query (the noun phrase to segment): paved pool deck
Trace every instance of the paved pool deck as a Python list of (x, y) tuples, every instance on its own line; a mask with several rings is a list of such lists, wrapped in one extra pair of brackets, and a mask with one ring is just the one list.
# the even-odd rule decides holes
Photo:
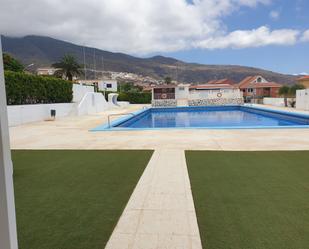
[[(103, 123), (107, 123), (108, 114), (132, 112), (142, 108), (145, 105), (132, 105), (124, 109), (111, 110), (106, 112), (88, 116), (60, 118), (55, 121), (47, 121), (32, 123), (10, 128), (11, 146), (14, 149), (155, 149), (162, 149), (203, 150), (291, 150), (309, 150), (309, 129), (261, 129), (227, 130), (194, 130), (190, 129), (166, 130), (113, 131), (95, 132), (89, 132), (89, 130)], [(273, 107), (269, 108), (295, 112), (295, 109)], [(300, 113), (309, 113), (300, 111)]]
[[(125, 109), (113, 110), (103, 113), (88, 116), (60, 118), (55, 121), (43, 122), (38, 122), (10, 128), (11, 149), (114, 149), (151, 149), (155, 151), (128, 202), (107, 244), (107, 249), (196, 249), (202, 248), (191, 189), (186, 164), (184, 150), (238, 150), (242, 151), (257, 150), (309, 150), (309, 129), (267, 129), (233, 130), (167, 130), (89, 132), (89, 130), (107, 121), (108, 114), (130, 112), (140, 109), (145, 105), (132, 105)], [(270, 107), (274, 109), (283, 109), (287, 111), (296, 111), (290, 109)]]

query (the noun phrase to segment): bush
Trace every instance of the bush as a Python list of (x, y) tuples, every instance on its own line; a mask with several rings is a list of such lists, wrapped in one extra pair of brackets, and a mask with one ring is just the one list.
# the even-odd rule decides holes
[(33, 104), (52, 103), (68, 103), (72, 101), (73, 97), (72, 87), (72, 83), (61, 79), (44, 77), (40, 76), (31, 75), (17, 72), (5, 71), (6, 92), (7, 96), (7, 104), (10, 105)]
[[(118, 99), (118, 101), (127, 101), (131, 103), (132, 104), (147, 104), (151, 103), (151, 92), (116, 92), (119, 94)], [(107, 101), (108, 95), (110, 93), (116, 93), (107, 91), (105, 93), (105, 97)], [(102, 93), (103, 95), (103, 92)]]

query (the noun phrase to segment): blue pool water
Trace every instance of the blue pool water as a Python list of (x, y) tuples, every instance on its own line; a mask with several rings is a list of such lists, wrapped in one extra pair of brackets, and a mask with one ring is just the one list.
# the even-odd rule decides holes
[(194, 107), (172, 108), (150, 108), (139, 113), (132, 117), (121, 118), (115, 122), (109, 127), (105, 124), (94, 129), (94, 130), (115, 129), (149, 129), (172, 128), (272, 128), (305, 127), (309, 126), (309, 116), (279, 112), (280, 111), (273, 111), (257, 108), (238, 106), (230, 106), (226, 107)]

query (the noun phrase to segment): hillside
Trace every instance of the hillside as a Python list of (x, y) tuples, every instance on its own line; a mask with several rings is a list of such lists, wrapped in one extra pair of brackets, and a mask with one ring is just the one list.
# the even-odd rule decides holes
[[(146, 76), (150, 76), (159, 79), (169, 76), (180, 81), (185, 82), (204, 83), (213, 79), (229, 78), (237, 82), (250, 75), (261, 75), (270, 81), (274, 81), (285, 84), (291, 84), (295, 82), (295, 76), (281, 74), (256, 68), (230, 65), (206, 65), (191, 63), (187, 63), (171, 58), (161, 56), (157, 56), (149, 58), (140, 58), (121, 53), (114, 53), (88, 47), (85, 47), (86, 63), (88, 68), (94, 68), (94, 50), (96, 55), (96, 68), (101, 71), (104, 64), (104, 70), (120, 72), (129, 72)], [(37, 36), (28, 36), (20, 38), (6, 37), (2, 35), (3, 50), (17, 58), (26, 65), (34, 63), (36, 68), (38, 67), (49, 66), (60, 59), (64, 54), (69, 53), (73, 55), (83, 64), (83, 47), (75, 44), (47, 37)]]

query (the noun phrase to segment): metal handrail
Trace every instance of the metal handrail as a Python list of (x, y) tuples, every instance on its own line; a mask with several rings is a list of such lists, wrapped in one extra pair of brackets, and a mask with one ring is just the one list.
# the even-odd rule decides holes
[(135, 116), (135, 114), (133, 113), (121, 113), (117, 114), (109, 114), (108, 117), (108, 127), (111, 128), (110, 121), (110, 117), (113, 116), (129, 115)]

